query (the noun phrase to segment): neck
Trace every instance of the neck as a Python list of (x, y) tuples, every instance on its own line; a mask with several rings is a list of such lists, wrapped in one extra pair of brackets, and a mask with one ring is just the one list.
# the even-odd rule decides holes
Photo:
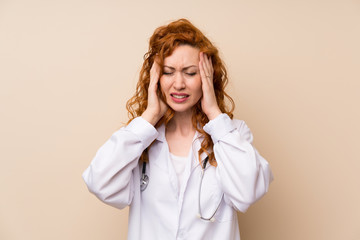
[(177, 132), (181, 134), (182, 135), (187, 135), (194, 132), (195, 130), (192, 124), (192, 111), (189, 111), (185, 112), (175, 112), (175, 113), (173, 117), (170, 121), (167, 127), (167, 130), (171, 132)]

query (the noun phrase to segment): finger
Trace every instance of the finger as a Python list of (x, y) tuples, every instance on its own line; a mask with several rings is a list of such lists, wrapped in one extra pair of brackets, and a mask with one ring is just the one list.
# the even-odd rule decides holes
[(210, 72), (209, 70), (211, 69), (211, 67), (208, 56), (206, 55), (208, 54), (204, 54), (204, 59), (203, 57), (204, 61), (203, 60), (204, 64), (204, 65), (207, 73), (211, 73)]
[(206, 53), (202, 52), (200, 54), (200, 63), (202, 66), (204, 71), (205, 70), (206, 70), (205, 60), (206, 56), (205, 58), (205, 54)]
[(207, 62), (207, 66), (208, 72), (212, 79), (213, 77), (213, 69), (212, 60), (210, 56), (207, 58), (206, 64)]
[(204, 67), (204, 57), (202, 51), (200, 54), (200, 59), (199, 66), (200, 74), (202, 81), (202, 82), (206, 81), (206, 73)]
[(155, 60), (151, 68), (150, 73), (150, 85), (154, 86), (155, 84), (155, 87), (159, 79), (160, 71), (160, 67), (156, 60)]
[(213, 70), (211, 58), (209, 57), (205, 54), (204, 53), (203, 61), (203, 65), (204, 71), (207, 77), (209, 82), (211, 83), (213, 80)]
[(206, 54), (202, 52), (200, 56), (200, 61), (199, 65), (201, 66), (203, 71), (206, 76), (208, 75), (208, 68), (206, 62)]
[(204, 64), (207, 71), (208, 71), (210, 67), (209, 60), (207, 54), (204, 54)]
[(202, 65), (203, 70), (205, 79), (208, 83), (209, 84), (211, 84), (212, 80), (212, 74), (205, 62), (203, 62)]
[(200, 59), (199, 64), (200, 72), (201, 74), (204, 70), (203, 64), (204, 60), (204, 53), (202, 52), (200, 52)]
[(204, 64), (202, 61), (199, 65), (200, 70), (200, 74), (202, 83), (203, 96), (208, 94), (204, 94), (207, 93), (210, 91), (211, 91), (212, 85), (211, 79), (208, 78), (210, 78), (207, 74), (204, 68)]

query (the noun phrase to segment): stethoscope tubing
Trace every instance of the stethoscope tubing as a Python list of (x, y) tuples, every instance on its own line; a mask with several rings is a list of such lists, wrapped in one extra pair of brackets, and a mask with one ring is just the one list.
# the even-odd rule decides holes
[(203, 217), (201, 210), (201, 191), (203, 179), (205, 173), (206, 167), (209, 157), (207, 156), (204, 160), (201, 173), (201, 177), (199, 185), (198, 198), (198, 209), (199, 213), (198, 214), (198, 218), (202, 219), (202, 220), (214, 222), (215, 221), (215, 217), (214, 217), (218, 210), (221, 204), (222, 199), (224, 194), (222, 194), (222, 196), (220, 199), (219, 203), (218, 203), (216, 208), (214, 212), (209, 218)]
[[(215, 217), (214, 217), (218, 210), (221, 204), (222, 199), (224, 195), (223, 193), (221, 197), (217, 206), (214, 212), (209, 218), (205, 217), (203, 217), (201, 209), (201, 191), (203, 179), (205, 173), (206, 167), (209, 158), (208, 156), (204, 159), (201, 173), (201, 177), (199, 185), (198, 198), (198, 218), (199, 218), (205, 221), (209, 221), (213, 222), (215, 221)], [(140, 188), (141, 192), (145, 190), (147, 187), (149, 182), (149, 178), (147, 174), (146, 173), (146, 162), (143, 162), (142, 171), (142, 175), (140, 181)]]

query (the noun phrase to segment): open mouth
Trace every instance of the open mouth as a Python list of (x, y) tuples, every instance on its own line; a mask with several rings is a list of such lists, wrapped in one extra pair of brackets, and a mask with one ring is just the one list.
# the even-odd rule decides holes
[(171, 93), (170, 95), (172, 99), (175, 103), (182, 103), (186, 101), (187, 101), (187, 98), (188, 100), (190, 95), (182, 93)]
[(169, 94), (174, 98), (179, 99), (183, 99), (189, 97), (189, 95), (183, 94), (177, 95), (179, 94)]

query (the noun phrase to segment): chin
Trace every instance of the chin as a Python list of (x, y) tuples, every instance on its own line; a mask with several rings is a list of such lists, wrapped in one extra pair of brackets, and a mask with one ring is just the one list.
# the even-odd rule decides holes
[(181, 106), (172, 104), (168, 104), (173, 111), (176, 112), (181, 113), (191, 111), (193, 106), (187, 105), (188, 106), (183, 105)]

